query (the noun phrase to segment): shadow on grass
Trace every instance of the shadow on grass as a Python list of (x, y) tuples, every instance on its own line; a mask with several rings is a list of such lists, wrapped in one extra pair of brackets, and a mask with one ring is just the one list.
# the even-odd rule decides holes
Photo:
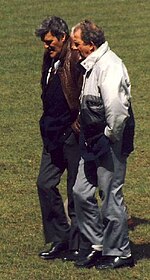
[(140, 224), (149, 224), (150, 226), (150, 220), (138, 218), (136, 217), (132, 217), (133, 221), (135, 225), (136, 226)]
[(131, 246), (133, 254), (136, 260), (146, 259), (150, 259), (150, 243), (142, 244), (135, 244), (132, 242), (131, 241)]
[[(134, 244), (132, 241), (131, 244), (132, 251), (136, 259), (136, 260), (145, 259), (149, 259), (150, 257), (150, 243), (142, 244), (144, 243), (140, 244)], [(129, 225), (129, 229), (131, 230), (135, 230), (136, 226), (140, 225), (141, 224), (150, 225), (150, 220), (138, 218), (136, 217), (132, 217), (131, 220), (131, 225)]]
[(128, 224), (129, 230), (134, 230), (136, 227), (137, 226), (141, 224), (145, 224), (150, 225), (150, 220), (144, 219), (139, 218), (135, 217), (132, 216), (128, 221)]

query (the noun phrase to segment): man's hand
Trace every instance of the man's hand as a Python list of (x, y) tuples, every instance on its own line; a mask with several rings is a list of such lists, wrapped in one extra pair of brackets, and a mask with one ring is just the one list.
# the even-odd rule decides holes
[(76, 119), (71, 126), (71, 127), (76, 134), (79, 134), (80, 132), (80, 124), (78, 119)]

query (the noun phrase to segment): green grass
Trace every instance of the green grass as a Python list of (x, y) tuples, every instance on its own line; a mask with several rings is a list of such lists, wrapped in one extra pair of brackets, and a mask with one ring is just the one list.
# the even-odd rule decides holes
[[(150, 273), (150, 219), (149, 178), (150, 170), (149, 166), (150, 158), (149, 153), (150, 149), (149, 118), (149, 89), (150, 25), (149, 20), (150, 0), (100, 0), (70, 1), (64, 0), (60, 1), (16, 0), (1, 0), (0, 25), (1, 42), (0, 71), (1, 82), (0, 86), (1, 92), (0, 115), (1, 122), (0, 126), (1, 138), (0, 146), (1, 150), (0, 166), (1, 212), (1, 231), (0, 278), (4, 280), (46, 280), (70, 280), (83, 279), (96, 280), (100, 279), (107, 280), (124, 280), (129, 279), (148, 280)], [(90, 18), (103, 27), (111, 48), (123, 59), (129, 71), (132, 84), (133, 107), (135, 112), (136, 122), (135, 151), (129, 159), (126, 181), (124, 188), (125, 199), (130, 213), (134, 218), (136, 225), (135, 230), (130, 232), (130, 238), (132, 243), (133, 253), (137, 261), (136, 267), (132, 269), (127, 268), (114, 271), (105, 271), (99, 272), (94, 269), (86, 270), (76, 270), (72, 263), (63, 263), (59, 260), (46, 262), (39, 259), (37, 255), (43, 247), (41, 216), (36, 188), (36, 180), (39, 168), (42, 144), (39, 131), (38, 121), (42, 111), (40, 96), (40, 72), (43, 50), (42, 44), (34, 35), (34, 30), (47, 15), (58, 15), (67, 21), (70, 28), (79, 21), (85, 18)], [(60, 187), (64, 200), (66, 196), (65, 175)]]

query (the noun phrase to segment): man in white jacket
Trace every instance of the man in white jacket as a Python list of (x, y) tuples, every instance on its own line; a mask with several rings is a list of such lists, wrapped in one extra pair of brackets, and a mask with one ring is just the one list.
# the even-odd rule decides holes
[[(83, 259), (79, 257), (75, 264), (76, 267), (88, 267), (96, 266), (97, 269), (110, 268), (115, 268), (127, 266), (134, 267), (134, 261), (131, 252), (128, 234), (127, 216), (123, 199), (122, 188), (125, 178), (127, 156), (133, 151), (134, 119), (130, 101), (131, 97), (130, 92), (130, 82), (127, 70), (121, 59), (113, 52), (109, 48), (108, 43), (105, 39), (103, 30), (92, 22), (85, 20), (74, 27), (72, 31), (72, 37), (74, 42), (73, 46), (79, 50), (80, 54), (84, 59), (81, 63), (84, 75), (82, 90), (80, 99), (81, 103), (80, 113), (81, 131), (80, 141), (81, 149), (81, 158), (76, 182), (73, 190), (78, 224), (82, 236), (91, 243), (91, 249)], [(101, 214), (100, 212), (95, 194), (98, 187), (102, 198)]]

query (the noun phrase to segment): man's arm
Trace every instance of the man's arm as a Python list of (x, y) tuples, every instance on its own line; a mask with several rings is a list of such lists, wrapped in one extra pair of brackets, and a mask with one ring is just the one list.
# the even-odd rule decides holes
[(130, 90), (129, 85), (125, 78), (121, 64), (115, 64), (113, 65), (108, 67), (106, 73), (103, 73), (103, 77), (101, 87), (101, 92), (104, 104), (105, 110), (105, 114), (107, 125), (105, 128), (104, 134), (113, 142), (120, 139), (122, 136), (126, 121), (129, 116), (128, 111), (130, 104)]

